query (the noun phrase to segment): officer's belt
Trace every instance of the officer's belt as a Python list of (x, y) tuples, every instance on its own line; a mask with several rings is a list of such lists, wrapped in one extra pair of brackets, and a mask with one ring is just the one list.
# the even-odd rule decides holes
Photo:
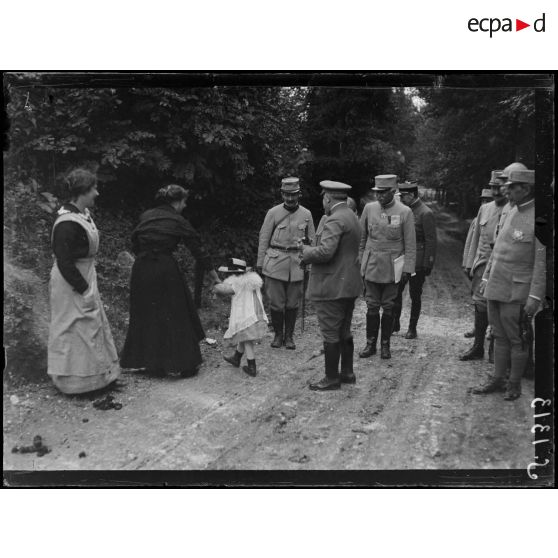
[(299, 248), (297, 247), (285, 247), (272, 244), (271, 243), (270, 247), (281, 251), (290, 252), (299, 251)]
[(371, 248), (380, 249), (384, 248), (389, 249), (403, 249), (404, 245), (403, 241), (393, 240), (392, 241), (388, 240), (381, 240), (383, 241), (369, 239), (368, 244)]

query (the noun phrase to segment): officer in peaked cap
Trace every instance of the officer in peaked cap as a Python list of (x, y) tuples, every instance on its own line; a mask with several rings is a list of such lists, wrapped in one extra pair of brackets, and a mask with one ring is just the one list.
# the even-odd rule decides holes
[[(535, 236), (535, 205), (534, 201), (535, 171), (522, 169), (508, 171), (506, 185), (509, 189), (510, 196), (514, 203), (496, 238), (492, 254), (482, 278), (483, 290), (488, 303), (488, 315), (494, 331), (494, 374), (485, 384), (473, 389), (473, 393), (482, 394), (506, 390), (504, 400), (516, 400), (521, 395), (521, 378), (524, 372), (529, 355), (529, 345), (526, 332), (545, 295), (546, 281), (546, 249)], [(509, 382), (505, 387), (505, 378), (509, 368)]]
[(289, 177), (281, 180), (281, 192), (283, 203), (272, 207), (267, 213), (260, 231), (257, 264), (258, 271), (265, 276), (265, 289), (270, 305), (271, 320), (275, 335), (271, 346), (276, 349), (284, 345), (288, 349), (296, 349), (293, 338), (299, 302), (303, 287), (303, 271), (300, 267), (298, 241), (304, 239), (308, 243), (314, 239), (315, 232), (314, 225), (310, 211), (299, 204), (300, 194), (299, 178)]
[[(489, 325), (486, 300), (480, 291), (481, 280), (492, 251), (495, 232), (507, 201), (505, 195), (506, 187), (501, 170), (493, 170), (488, 184), (491, 188), (491, 193), (493, 200), (480, 206), (476, 219), (477, 226), (471, 239), (466, 267), (470, 272), (472, 295), (475, 309), (474, 324), (474, 339), (472, 347), (458, 358), (463, 361), (483, 359), (486, 332)], [(489, 351), (489, 359), (492, 360), (492, 342)]]
[[(341, 182), (326, 180), (319, 183), (322, 188), (325, 215), (320, 222), (313, 245), (303, 247), (301, 259), (303, 264), (311, 264), (308, 292), (309, 299), (313, 301), (323, 339), (325, 360), (325, 377), (318, 382), (310, 385), (310, 389), (318, 391), (338, 389), (341, 383), (354, 383), (356, 379), (353, 370), (354, 341), (351, 332), (351, 324), (355, 300), (360, 294), (362, 286), (357, 258), (360, 238), (360, 226), (356, 213), (347, 205), (347, 194), (351, 187)], [(341, 372), (339, 372), (339, 361), (341, 361)]]
[[(436, 248), (436, 229), (434, 213), (419, 197), (417, 184), (407, 182), (398, 185), (402, 203), (406, 206), (411, 208), (414, 217), (416, 244), (416, 255), (415, 274), (410, 277), (409, 284), (409, 290), (411, 302), (410, 320), (408, 330), (405, 336), (406, 339), (413, 339), (417, 337), (416, 329), (421, 309), (422, 288), (426, 277), (430, 275), (435, 262)], [(394, 324), (393, 331), (399, 331), (400, 327), (399, 321), (402, 307), (402, 296), (406, 283), (400, 282), (398, 286), (398, 291), (394, 306)]]
[[(367, 311), (366, 330), (367, 345), (359, 356), (365, 358), (375, 355), (378, 335), (381, 326), (381, 358), (391, 358), (390, 341), (393, 325), (393, 309), (398, 290), (398, 281), (406, 282), (415, 271), (416, 243), (414, 219), (412, 210), (394, 198), (397, 182), (397, 175), (387, 174), (376, 176), (374, 189), (379, 200), (366, 205), (361, 216), (361, 238), (359, 250), (359, 258), (361, 262), (361, 274), (365, 279)], [(380, 319), (380, 307), (384, 311)], [(396, 277), (396, 273), (401, 273), (400, 278)]]

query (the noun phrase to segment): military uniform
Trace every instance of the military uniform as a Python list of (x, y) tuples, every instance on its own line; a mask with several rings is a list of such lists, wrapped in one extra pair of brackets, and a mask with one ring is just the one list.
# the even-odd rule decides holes
[[(314, 239), (315, 231), (312, 216), (309, 210), (299, 205), (291, 209), (283, 203), (270, 209), (267, 213), (260, 231), (257, 264), (265, 278), (265, 289), (270, 305), (272, 324), (276, 334), (273, 346), (280, 345), (290, 339), (289, 348), (294, 348), (292, 340), (300, 297), (302, 293), (304, 273), (299, 264), (299, 249), (297, 242), (306, 237), (310, 242)], [(298, 179), (284, 179), (282, 186), (282, 192), (299, 192)]]
[[(354, 345), (351, 333), (351, 323), (355, 300), (361, 292), (362, 286), (358, 262), (358, 256), (360, 236), (360, 225), (357, 217), (344, 200), (333, 200), (329, 213), (320, 222), (313, 247), (303, 247), (302, 260), (303, 264), (311, 264), (308, 292), (308, 298), (313, 301), (324, 343), (324, 350), (326, 362), (326, 376), (322, 382), (314, 385), (313, 389), (331, 389), (339, 386), (340, 380), (351, 384), (355, 381), (353, 370), (353, 359)], [(326, 193), (332, 192), (342, 195), (351, 187), (340, 182), (324, 181), (320, 183)], [(340, 356), (341, 358), (341, 376), (338, 370)]]
[[(544, 298), (546, 282), (546, 259), (545, 248), (535, 236), (535, 207), (534, 198), (526, 202), (512, 207), (496, 239), (493, 250), (485, 270), (483, 279), (486, 283), (484, 294), (488, 302), (488, 310), (489, 318), (494, 330), (495, 345), (494, 352), (495, 367), (493, 380), (488, 385), (476, 390), (477, 393), (486, 393), (501, 388), (508, 369), (510, 373), (507, 399), (514, 399), (520, 395), (520, 383), (528, 357), (528, 345), (522, 333), (524, 307), (529, 297), (539, 301)], [(534, 171), (511, 171), (508, 184), (523, 183), (534, 184)]]
[[(379, 201), (366, 204), (360, 220), (361, 228), (361, 238), (359, 250), (361, 265), (361, 274), (365, 280), (367, 311), (367, 347), (360, 353), (361, 359), (375, 354), (378, 332), (381, 325), (382, 354), (383, 358), (390, 358), (389, 347), (393, 324), (392, 312), (398, 288), (395, 278), (394, 259), (404, 255), (403, 273), (411, 274), (415, 273), (416, 241), (413, 211), (394, 198), (383, 208)], [(397, 185), (397, 175), (378, 175), (375, 189), (381, 193), (395, 189)], [(384, 310), (380, 321), (380, 308)]]
[[(436, 228), (434, 214), (430, 208), (418, 197), (410, 206), (414, 216), (416, 243), (416, 255), (415, 274), (409, 278), (409, 290), (411, 301), (411, 307), (409, 328), (405, 338), (416, 338), (416, 328), (420, 314), (422, 290), (426, 277), (431, 271), (434, 265), (436, 252)], [(405, 287), (405, 283), (399, 282), (398, 290), (394, 305), (394, 331), (399, 331), (399, 322), (402, 306), (402, 297)], [(418, 190), (415, 184), (404, 184), (398, 186), (401, 192)]]
[[(471, 284), (471, 293), (475, 308), (475, 317), (473, 334), (474, 340), (472, 347), (465, 353), (460, 356), (460, 360), (469, 360), (482, 359), (484, 355), (484, 343), (488, 325), (488, 318), (486, 300), (480, 290), (481, 280), (488, 260), (492, 251), (494, 236), (504, 205), (494, 200), (480, 206), (476, 219), (476, 226), (471, 239), (467, 257), (464, 263), (465, 269), (470, 270)], [(498, 186), (503, 185), (504, 181), (501, 177), (502, 170), (491, 171), (490, 186)], [(489, 354), (491, 360), (492, 346), (491, 342)]]

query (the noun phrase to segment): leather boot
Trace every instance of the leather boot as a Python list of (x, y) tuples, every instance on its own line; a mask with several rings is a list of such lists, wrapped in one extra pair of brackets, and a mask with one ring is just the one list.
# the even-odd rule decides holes
[(475, 307), (475, 338), (473, 346), (465, 353), (458, 358), (462, 361), (477, 360), (484, 358), (484, 345), (486, 330), (488, 326), (488, 316), (486, 311), (480, 311)]
[(390, 339), (393, 326), (393, 318), (391, 314), (387, 314), (384, 312), (381, 319), (381, 359), (391, 359), (390, 344)]
[(511, 401), (519, 398), (521, 394), (521, 382), (512, 382), (508, 382), (508, 383), (504, 397), (504, 400)]
[(284, 314), (285, 326), (285, 333), (284, 344), (286, 348), (292, 350), (296, 349), (296, 346), (293, 340), (293, 336), (296, 320), (298, 308), (293, 309), (286, 309)]
[(247, 361), (247, 365), (244, 365), (242, 368), (244, 372), (253, 377), (255, 377), (257, 373), (256, 364), (255, 359), (252, 360), (248, 359)]
[(474, 327), (473, 329), (465, 333), (464, 336), (466, 338), (474, 338), (475, 334), (475, 332)]
[(490, 376), (488, 380), (484, 383), (479, 386), (472, 388), (471, 391), (474, 394), (486, 394), (496, 392), (501, 392), (505, 390), (505, 381), (503, 377)]
[(352, 337), (350, 337), (341, 341), (341, 367), (340, 382), (345, 383), (354, 384), (356, 380), (353, 369), (354, 342)]
[(340, 354), (340, 342), (332, 343), (324, 342), (325, 368), (325, 377), (318, 382), (309, 385), (309, 389), (316, 391), (322, 391), (339, 389), (341, 384), (338, 370)]
[(241, 359), (244, 353), (240, 353), (237, 349), (235, 352), (232, 356), (225, 356), (223, 357), (225, 361), (238, 368), (240, 365)]
[(405, 339), (413, 339), (417, 338), (417, 333), (416, 328), (418, 320), (418, 318), (414, 318), (412, 316), (410, 319), (409, 327), (407, 332), (405, 335)]
[(271, 348), (278, 348), (282, 347), (283, 343), (283, 333), (284, 317), (284, 313), (279, 311), (271, 310), (271, 319), (275, 335), (274, 339), (271, 344)]
[(379, 314), (375, 314), (367, 313), (366, 318), (366, 331), (367, 343), (365, 348), (359, 354), (359, 358), (367, 358), (376, 354), (376, 347), (378, 335), (380, 324), (380, 318)]

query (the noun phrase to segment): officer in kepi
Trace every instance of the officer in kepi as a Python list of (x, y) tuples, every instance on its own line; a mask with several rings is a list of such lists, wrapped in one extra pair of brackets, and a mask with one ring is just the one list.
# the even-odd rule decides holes
[[(494, 341), (494, 375), (489, 378), (487, 382), (473, 389), (473, 393), (483, 394), (505, 390), (504, 400), (514, 400), (521, 396), (521, 380), (529, 354), (529, 327), (545, 296), (546, 280), (546, 255), (545, 248), (535, 235), (535, 211), (534, 202), (535, 172), (531, 170), (512, 170), (509, 174), (506, 184), (514, 204), (500, 229), (482, 279), (484, 295), (487, 299), (489, 320), (493, 327)], [(509, 369), (509, 380), (506, 387), (505, 378)]]
[(504, 207), (507, 201), (505, 194), (507, 188), (501, 170), (492, 170), (489, 183), (493, 200), (480, 206), (476, 219), (477, 225), (471, 240), (466, 264), (466, 268), (470, 270), (472, 297), (475, 309), (474, 328), (474, 341), (472, 347), (458, 358), (463, 361), (483, 359), (484, 355), (485, 336), (489, 324), (486, 299), (480, 292), (481, 280), (492, 251), (495, 233)]
[[(323, 341), (325, 360), (325, 377), (317, 383), (310, 384), (310, 389), (317, 391), (339, 389), (341, 383), (355, 383), (356, 379), (353, 370), (354, 341), (351, 332), (351, 325), (355, 299), (361, 294), (362, 286), (358, 262), (358, 255), (360, 236), (360, 225), (355, 212), (347, 206), (347, 193), (352, 187), (343, 183), (326, 180), (321, 183), (325, 216), (320, 222), (313, 246), (301, 246), (301, 264), (311, 264), (308, 292), (308, 297), (314, 304)], [(339, 372), (339, 361), (341, 361), (341, 372)]]
[[(376, 353), (378, 333), (381, 325), (381, 359), (391, 359), (390, 342), (393, 325), (393, 309), (399, 282), (406, 283), (415, 271), (416, 243), (414, 219), (412, 210), (394, 198), (397, 185), (397, 176), (390, 174), (376, 176), (374, 189), (379, 201), (366, 204), (360, 219), (361, 229), (361, 238), (359, 250), (359, 257), (361, 264), (361, 274), (364, 278), (366, 291), (365, 298), (367, 304), (366, 327), (366, 348), (358, 354), (362, 358), (368, 358)], [(380, 307), (384, 311), (380, 319)]]
[[(414, 218), (416, 241), (416, 255), (415, 274), (409, 279), (409, 292), (411, 300), (411, 306), (409, 326), (405, 338), (412, 339), (417, 337), (416, 329), (421, 310), (421, 297), (425, 278), (431, 274), (435, 261), (437, 236), (434, 213), (419, 197), (417, 184), (405, 182), (398, 186), (401, 197), (401, 202), (412, 210)], [(405, 283), (400, 282), (394, 308), (394, 332), (399, 331), (400, 325), (399, 321), (402, 307), (402, 299)]]
[(288, 349), (296, 349), (293, 338), (299, 303), (303, 288), (304, 273), (299, 264), (299, 240), (309, 245), (314, 239), (315, 231), (311, 213), (299, 203), (301, 193), (299, 180), (296, 176), (282, 179), (281, 188), (282, 204), (276, 205), (267, 212), (259, 234), (259, 242), (257, 262), (257, 271), (265, 276), (265, 289), (270, 305), (271, 320), (275, 335), (270, 347), (277, 348), (284, 346)]

